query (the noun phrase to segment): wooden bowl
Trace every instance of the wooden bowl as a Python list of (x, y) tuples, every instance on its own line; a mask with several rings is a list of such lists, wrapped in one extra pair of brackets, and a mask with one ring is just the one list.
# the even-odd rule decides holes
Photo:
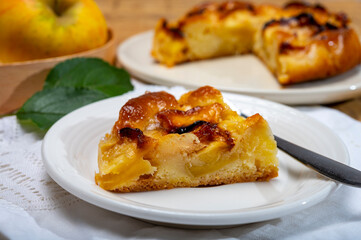
[(60, 62), (77, 57), (95, 57), (100, 58), (112, 64), (114, 63), (115, 57), (115, 38), (113, 32), (109, 28), (109, 39), (106, 44), (98, 48), (75, 54), (51, 58), (27, 61), (2, 64), (0, 62), (0, 115), (10, 113), (16, 110), (22, 106), (28, 98), (29, 98), (36, 92), (42, 89), (46, 76), (53, 67)]

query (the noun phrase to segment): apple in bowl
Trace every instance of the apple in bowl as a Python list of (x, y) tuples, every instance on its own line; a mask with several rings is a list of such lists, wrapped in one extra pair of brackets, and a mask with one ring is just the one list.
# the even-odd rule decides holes
[(10, 113), (22, 106), (24, 102), (36, 92), (42, 89), (47, 74), (55, 65), (68, 59), (78, 57), (93, 57), (102, 59), (112, 64), (115, 58), (115, 49), (116, 39), (112, 30), (108, 28), (105, 19), (94, 0), (0, 0), (0, 115)]
[(102, 13), (96, 4), (93, 0), (13, 0), (9, 1), (0, 1), (0, 63), (8, 63), (55, 57), (78, 53), (99, 47), (105, 44), (108, 39), (108, 30), (106, 22)]

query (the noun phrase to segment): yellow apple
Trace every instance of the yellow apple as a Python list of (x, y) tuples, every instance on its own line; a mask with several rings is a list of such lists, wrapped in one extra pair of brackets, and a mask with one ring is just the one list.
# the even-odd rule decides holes
[(61, 56), (75, 53), (99, 47), (105, 44), (108, 38), (107, 26), (103, 15), (94, 0), (0, 0), (0, 63), (6, 63)]

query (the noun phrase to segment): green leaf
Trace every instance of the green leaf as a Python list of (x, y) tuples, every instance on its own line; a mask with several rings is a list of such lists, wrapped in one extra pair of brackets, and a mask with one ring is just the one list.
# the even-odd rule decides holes
[(133, 89), (133, 88), (130, 82), (130, 75), (125, 70), (113, 67), (108, 63), (100, 59), (94, 58), (75, 58), (59, 64), (51, 70), (45, 82), (44, 89), (61, 86), (84, 88), (97, 90), (103, 92), (109, 96), (116, 96)]
[(87, 89), (64, 87), (59, 87), (55, 88), (45, 89), (37, 93), (30, 98), (22, 107), (17, 113), (18, 119), (23, 120), (30, 119), (43, 130), (48, 128), (59, 119), (66, 114), (80, 107), (99, 100), (103, 99), (107, 97), (106, 95), (100, 92), (92, 90)]
[(43, 90), (33, 95), (22, 107), (16, 114), (19, 120), (29, 120), (33, 122), (41, 129), (48, 129), (59, 119), (68, 113), (80, 107), (99, 100), (115, 96), (120, 95), (133, 89), (130, 80), (130, 76), (125, 70), (116, 68), (100, 59), (92, 58), (76, 58), (60, 63), (51, 70), (46, 79)]

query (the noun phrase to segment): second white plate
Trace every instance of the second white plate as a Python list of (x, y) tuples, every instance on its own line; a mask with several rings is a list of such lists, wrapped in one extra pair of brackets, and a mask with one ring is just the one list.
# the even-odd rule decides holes
[(167, 86), (180, 85), (193, 88), (205, 85), (211, 85), (221, 90), (240, 93), (254, 96), (286, 104), (322, 104), (335, 102), (350, 99), (361, 94), (361, 65), (345, 73), (338, 76), (322, 80), (285, 87), (280, 86), (275, 78), (260, 60), (253, 55), (244, 55), (220, 58), (200, 61), (182, 64), (169, 68), (156, 63), (150, 54), (152, 41), (153, 32), (146, 32), (132, 37), (119, 46), (117, 52), (117, 56), (119, 60), (128, 71), (134, 76), (149, 82)]
[[(278, 155), (280, 163), (279, 176), (269, 182), (245, 183), (233, 184), (214, 187), (192, 188), (181, 188), (168, 190), (133, 193), (114, 193), (103, 190), (95, 184), (94, 177), (97, 167), (97, 146), (99, 141), (112, 127), (118, 116), (119, 109), (128, 99), (144, 93), (144, 89), (88, 105), (73, 112), (58, 121), (47, 133), (44, 139), (42, 151), (44, 164), (50, 176), (63, 188), (78, 197), (97, 206), (119, 213), (137, 218), (164, 224), (172, 224), (180, 226), (205, 227), (224, 227), (267, 220), (280, 217), (312, 206), (322, 201), (337, 187), (336, 183), (321, 176), (314, 171), (307, 168), (286, 154), (280, 151)], [(275, 134), (309, 149), (344, 163), (348, 164), (349, 158), (347, 150), (341, 140), (329, 129), (317, 121), (298, 111), (286, 106), (255, 98), (228, 93), (224, 95), (233, 105), (247, 115), (258, 112), (266, 118)], [(181, 93), (179, 88), (170, 89), (150, 87), (146, 90), (166, 90), (177, 96)]]

